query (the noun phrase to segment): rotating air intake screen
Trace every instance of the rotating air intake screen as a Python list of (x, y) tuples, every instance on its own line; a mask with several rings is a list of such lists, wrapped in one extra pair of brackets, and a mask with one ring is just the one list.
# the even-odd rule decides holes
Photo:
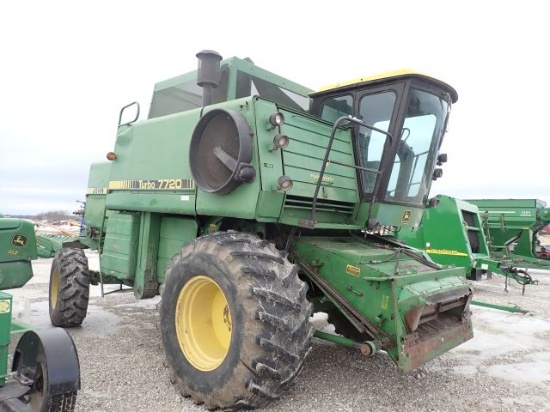
[(191, 138), (189, 163), (192, 175), (198, 187), (207, 192), (222, 194), (227, 194), (234, 190), (242, 183), (251, 183), (255, 177), (255, 170), (250, 163), (252, 159), (252, 133), (247, 122), (240, 113), (230, 110), (216, 109), (207, 113), (199, 120)]

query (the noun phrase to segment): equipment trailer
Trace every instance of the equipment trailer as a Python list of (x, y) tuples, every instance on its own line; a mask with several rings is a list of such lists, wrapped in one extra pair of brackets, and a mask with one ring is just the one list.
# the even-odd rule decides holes
[[(72, 339), (66, 331), (61, 328), (33, 330), (28, 326), (12, 319), (12, 296), (4, 292), (0, 292), (0, 407), (1, 411), (54, 412), (74, 412), (77, 392), (80, 388), (80, 370), (77, 352)], [(32, 222), (20, 219), (0, 218), (0, 290), (23, 287), (33, 276), (31, 260), (38, 258), (34, 226)], [(23, 333), (17, 344), (13, 357), (11, 373), (7, 370), (10, 339), (11, 335)]]
[(498, 257), (503, 257), (511, 259), (519, 265), (525, 265), (550, 270), (550, 259), (538, 247), (538, 236), (542, 229), (550, 223), (550, 207), (546, 207), (546, 202), (538, 199), (471, 199), (467, 201), (478, 207), (482, 221), (482, 226), (484, 230), (493, 256)]
[[(378, 234), (419, 224), (432, 180), (442, 176), (435, 164), (446, 159), (439, 151), (456, 91), (439, 80), (408, 70), (354, 80), (316, 92), (255, 66), (250, 59), (223, 59), (214, 51), (198, 52), (199, 70), (156, 84), (148, 119), (140, 122), (137, 102), (122, 108), (114, 150), (107, 154), (108, 161), (91, 165), (85, 208), (86, 232), (77, 241), (66, 243), (54, 258), (51, 275), (50, 316), (54, 326), (78, 326), (85, 320), (89, 283), (116, 284), (131, 286), (137, 299), (162, 295), (160, 313), (162, 341), (175, 384), (184, 395), (211, 408), (248, 408), (262, 406), (286, 392), (298, 374), (315, 336), (356, 348), (370, 356), (383, 349), (403, 372), (408, 372), (473, 337), (469, 306), (473, 290), (462, 268), (442, 268), (417, 250), (396, 245)], [(310, 319), (313, 312), (326, 312), (340, 336), (314, 331)], [(99, 250), (100, 271), (88, 270), (84, 248)]]

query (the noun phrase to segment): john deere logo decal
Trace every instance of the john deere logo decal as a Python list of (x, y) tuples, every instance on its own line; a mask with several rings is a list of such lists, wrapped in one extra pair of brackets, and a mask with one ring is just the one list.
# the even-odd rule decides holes
[(409, 210), (405, 210), (402, 217), (402, 224), (408, 224), (410, 220), (411, 215), (411, 211)]
[(27, 236), (21, 234), (17, 234), (13, 236), (12, 240), (12, 244), (19, 247), (25, 247), (27, 244), (28, 240)]

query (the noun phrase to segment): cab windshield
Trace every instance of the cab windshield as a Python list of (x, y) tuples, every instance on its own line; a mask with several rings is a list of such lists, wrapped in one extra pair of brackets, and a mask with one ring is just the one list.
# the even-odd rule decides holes
[[(434, 163), (444, 132), (449, 106), (446, 101), (433, 94), (414, 88), (411, 93), (402, 128), (394, 137), (397, 147), (391, 152), (393, 157), (391, 173), (383, 195), (378, 197), (390, 202), (420, 205), (429, 191)], [(377, 179), (380, 175), (379, 169), (383, 155), (391, 144), (384, 133), (361, 126), (358, 139), (358, 148), (363, 190), (365, 194), (373, 193)], [(363, 121), (377, 129), (388, 132), (398, 96), (392, 90), (380, 93), (368, 95), (362, 98), (359, 109)]]
[(435, 161), (445, 132), (446, 122), (450, 109), (448, 103), (436, 95), (420, 90), (412, 90), (403, 126), (400, 131), (397, 152), (395, 156), (385, 199), (391, 201), (402, 203), (422, 204), (430, 189)]

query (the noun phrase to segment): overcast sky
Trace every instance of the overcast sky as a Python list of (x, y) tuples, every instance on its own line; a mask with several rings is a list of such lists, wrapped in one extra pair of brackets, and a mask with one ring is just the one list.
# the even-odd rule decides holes
[(431, 195), (444, 194), (460, 198), (539, 198), (550, 204), (550, 148), (548, 128), (544, 122), (550, 110), (549, 56), (550, 26), (544, 1), (363, 1), (317, 2), (280, 0), (276, 2), (246, 1), (164, 1), (146, 2), (124, 1), (20, 1), (0, 2), (0, 214), (32, 214), (53, 210), (76, 210), (85, 193), (90, 163), (105, 159), (105, 154), (113, 148), (120, 107), (136, 100), (141, 103), (143, 119), (147, 114), (154, 83), (196, 69), (196, 52), (205, 49), (217, 50), (223, 57), (250, 57), (260, 66), (314, 89), (337, 82), (399, 68), (411, 68), (444, 80), (457, 89), (459, 98), (452, 110), (449, 131), (442, 146), (449, 158), (443, 177), (433, 185)]

